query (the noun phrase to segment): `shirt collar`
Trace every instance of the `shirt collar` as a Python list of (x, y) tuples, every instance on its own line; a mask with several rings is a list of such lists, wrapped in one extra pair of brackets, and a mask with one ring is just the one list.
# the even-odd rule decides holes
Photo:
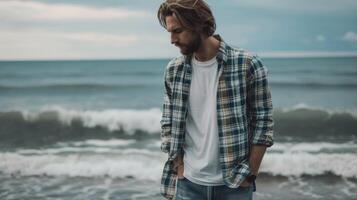
[(226, 63), (227, 61), (227, 46), (223, 39), (222, 39), (220, 35), (217, 34), (213, 36), (220, 41), (220, 46), (218, 51), (217, 56), (218, 61), (223, 61), (221, 62)]

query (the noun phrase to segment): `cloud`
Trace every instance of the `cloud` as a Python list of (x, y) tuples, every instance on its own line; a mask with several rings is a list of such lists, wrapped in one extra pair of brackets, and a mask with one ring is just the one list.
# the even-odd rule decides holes
[(150, 15), (148, 12), (139, 10), (130, 10), (122, 8), (101, 8), (85, 6), (81, 5), (63, 4), (49, 4), (33, 1), (19, 1), (0, 1), (0, 20), (24, 20), (28, 21), (35, 20), (100, 20), (117, 19), (140, 18), (144, 18)]
[(356, 33), (352, 31), (347, 31), (349, 32), (346, 32), (344, 36), (342, 38), (343, 40), (351, 42), (357, 42), (357, 33)]
[(341, 1), (337, 0), (230, 0), (236, 2), (238, 6), (253, 7), (260, 8), (266, 10), (293, 11), (312, 12), (316, 12), (316, 11), (320, 12), (343, 11), (351, 10), (355, 11), (357, 7), (357, 1), (353, 0), (345, 0)]
[(177, 50), (170, 45), (169, 38), (161, 34), (157, 33), (155, 38), (150, 35), (137, 33), (135, 34), (119, 34), (111, 33), (89, 32), (83, 32), (53, 31), (45, 29), (24, 29), (20, 30), (0, 30), (0, 60), (31, 60), (38, 59), (43, 60), (52, 59), (109, 59), (132, 58), (155, 58), (171, 57)]
[(130, 35), (107, 34), (103, 33), (83, 32), (62, 32), (56, 31), (56, 32), (45, 30), (23, 30), (18, 32), (12, 31), (0, 31), (0, 44), (7, 44), (11, 43), (12, 45), (23, 44), (36, 43), (40, 45), (54, 42), (69, 43), (89, 43), (97, 45), (103, 45), (126, 46), (138, 41), (138, 39), (134, 36)]
[(138, 37), (131, 35), (118, 35), (102, 33), (82, 32), (64, 32), (56, 31), (56, 32), (45, 30), (24, 30), (22, 31), (0, 31), (0, 59), (4, 60), (13, 59), (42, 59), (62, 57), (65, 58), (71, 58), (75, 57), (80, 58), (81, 56), (94, 57), (97, 55), (101, 56), (109, 51), (113, 51), (113, 49), (124, 49), (138, 42)]

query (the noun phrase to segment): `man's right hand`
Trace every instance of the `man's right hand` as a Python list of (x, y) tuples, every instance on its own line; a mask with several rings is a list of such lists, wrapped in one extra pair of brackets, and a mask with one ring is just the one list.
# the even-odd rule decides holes
[(183, 164), (179, 166), (178, 165), (177, 172), (178, 178), (183, 178), (184, 176), (183, 177), (184, 169), (184, 165)]
[(184, 167), (183, 163), (183, 159), (182, 155), (178, 155), (173, 162), (174, 162), (174, 169), (177, 173), (178, 178), (183, 178)]

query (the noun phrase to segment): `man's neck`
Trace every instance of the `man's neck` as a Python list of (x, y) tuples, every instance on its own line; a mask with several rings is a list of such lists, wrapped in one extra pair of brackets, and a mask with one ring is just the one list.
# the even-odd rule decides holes
[(212, 36), (211, 36), (207, 38), (203, 40), (203, 41), (200, 48), (194, 53), (195, 58), (199, 61), (206, 61), (211, 59), (216, 56), (219, 49), (220, 41), (215, 38)]

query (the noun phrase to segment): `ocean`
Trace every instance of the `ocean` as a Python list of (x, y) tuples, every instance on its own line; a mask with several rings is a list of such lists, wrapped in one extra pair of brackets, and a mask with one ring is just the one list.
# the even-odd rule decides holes
[[(163, 199), (159, 193), (162, 168), (167, 155), (160, 152), (160, 122), (163, 97), (163, 73), (168, 60), (104, 60), (82, 61), (0, 61), (0, 200), (29, 199), (142, 199), (149, 200)], [(357, 57), (342, 58), (262, 58), (269, 71), (269, 82), (273, 98), (275, 129), (275, 144), (266, 152), (257, 181), (257, 190), (254, 194), (255, 200), (334, 199), (357, 199)]]

